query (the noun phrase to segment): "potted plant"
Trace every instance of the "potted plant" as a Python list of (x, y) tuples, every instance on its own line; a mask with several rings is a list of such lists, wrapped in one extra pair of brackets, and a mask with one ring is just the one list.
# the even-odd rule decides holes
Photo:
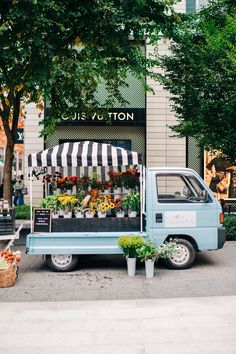
[(150, 239), (146, 239), (148, 240), (144, 242), (143, 246), (138, 249), (137, 250), (137, 256), (140, 260), (141, 262), (145, 261), (145, 267), (146, 277), (149, 278), (153, 278), (154, 274), (154, 265), (156, 260), (160, 258), (168, 258), (172, 257), (172, 256), (176, 250), (177, 245), (176, 242), (171, 239), (170, 240), (165, 242), (158, 247), (156, 245), (155, 241)]
[(144, 239), (140, 236), (120, 236), (118, 240), (118, 244), (122, 249), (127, 261), (127, 263), (128, 275), (132, 277), (133, 276), (135, 275), (136, 268), (136, 264), (137, 250), (141, 247), (142, 247), (144, 243)]
[(149, 239), (146, 241), (145, 241), (143, 245), (138, 249), (137, 250), (137, 256), (140, 260), (141, 262), (145, 262), (145, 266), (146, 276), (148, 278), (153, 278), (154, 274), (154, 266), (155, 262), (159, 255), (158, 248), (155, 243), (155, 242)]
[(136, 217), (140, 210), (140, 194), (137, 192), (132, 192), (123, 198), (122, 201), (123, 206), (127, 208), (128, 212), (128, 216), (131, 217)]
[(72, 216), (72, 212), (74, 209), (78, 201), (78, 199), (74, 196), (67, 195), (63, 195), (58, 197), (59, 203), (60, 201), (61, 209), (63, 210), (64, 214), (64, 218), (71, 218)]
[(89, 207), (85, 213), (86, 218), (93, 218), (95, 214), (95, 213), (94, 209), (90, 208)]
[(125, 213), (123, 209), (122, 198), (116, 198), (114, 202), (115, 208), (116, 217), (121, 218), (123, 218), (125, 215)]
[(55, 195), (51, 195), (42, 199), (40, 205), (41, 208), (48, 208), (52, 210), (52, 218), (58, 218), (59, 214), (60, 204), (57, 196)]
[(114, 171), (109, 171), (108, 174), (110, 178), (110, 185), (114, 186), (113, 187), (113, 191), (115, 195), (119, 195), (121, 194), (121, 190), (123, 183), (122, 176), (122, 172)]
[(77, 200), (78, 200), (76, 205), (74, 209), (74, 214), (76, 218), (84, 218), (85, 208), (83, 204), (83, 203), (85, 196), (85, 192), (81, 190), (78, 190), (76, 196)]
[(124, 189), (124, 193), (129, 193), (136, 188), (139, 184), (139, 174), (136, 168), (129, 168), (127, 171), (122, 173)]
[(96, 202), (96, 206), (97, 214), (98, 218), (105, 218), (106, 216), (106, 214), (109, 209), (109, 204), (106, 202), (105, 197), (101, 197), (99, 198), (98, 198)]

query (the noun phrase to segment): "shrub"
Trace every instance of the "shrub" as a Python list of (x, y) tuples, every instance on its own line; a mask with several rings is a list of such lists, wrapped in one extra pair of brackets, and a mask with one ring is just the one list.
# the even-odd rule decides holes
[(15, 209), (15, 219), (29, 220), (30, 218), (30, 206), (28, 205), (23, 205), (21, 206), (15, 206), (14, 211)]
[(225, 217), (224, 226), (226, 230), (226, 240), (232, 240), (236, 241), (236, 215), (226, 215)]

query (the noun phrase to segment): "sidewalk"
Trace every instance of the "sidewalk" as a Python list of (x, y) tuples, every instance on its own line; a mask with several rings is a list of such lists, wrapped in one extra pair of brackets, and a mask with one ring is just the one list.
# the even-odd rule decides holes
[(217, 297), (141, 300), (93, 301), (73, 302), (48, 302), (0, 303), (1, 320), (0, 325), (0, 353), (21, 354), (70, 354), (156, 354), (236, 354), (236, 296)]

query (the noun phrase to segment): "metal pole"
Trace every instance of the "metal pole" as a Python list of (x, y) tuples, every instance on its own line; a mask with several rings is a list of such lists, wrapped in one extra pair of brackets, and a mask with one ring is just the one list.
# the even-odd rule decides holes
[(31, 228), (31, 234), (33, 231), (33, 208), (32, 203), (33, 205), (32, 192), (32, 166), (30, 169), (30, 212)]
[(145, 216), (146, 215), (145, 208), (146, 187), (146, 169), (144, 165), (143, 167), (143, 199), (142, 208), (142, 212)]
[(142, 211), (143, 207), (143, 169), (141, 164), (140, 166), (140, 231), (143, 232), (143, 209)]

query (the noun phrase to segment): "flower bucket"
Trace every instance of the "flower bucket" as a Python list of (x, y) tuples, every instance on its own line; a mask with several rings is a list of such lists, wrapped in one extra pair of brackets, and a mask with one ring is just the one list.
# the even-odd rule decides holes
[(67, 189), (66, 194), (68, 195), (72, 195), (72, 190), (71, 189)]
[(75, 215), (76, 218), (84, 218), (84, 213), (80, 212), (76, 212)]
[(119, 211), (121, 212), (117, 212), (116, 215), (117, 218), (124, 218), (125, 215), (124, 211)]
[(52, 213), (52, 218), (54, 219), (58, 219), (59, 218), (59, 214), (57, 213)]
[(67, 212), (69, 213), (64, 213), (64, 218), (72, 218), (72, 212)]
[(145, 266), (146, 278), (153, 278), (154, 276), (154, 267), (155, 261), (151, 259), (147, 259), (149, 260), (145, 260)]
[(58, 188), (57, 189), (53, 191), (54, 196), (55, 195), (59, 195), (61, 192), (61, 190), (62, 189)]
[(127, 257), (127, 264), (128, 276), (132, 277), (135, 276), (136, 268), (136, 258), (131, 258)]
[(127, 194), (131, 193), (131, 189), (129, 188), (123, 188), (123, 193)]
[(93, 218), (94, 216), (94, 214), (89, 212), (86, 212), (86, 218)]
[(106, 218), (106, 212), (98, 211), (98, 218)]
[(114, 187), (113, 192), (116, 197), (116, 198), (120, 196), (121, 194), (121, 188), (115, 188)]
[(131, 211), (129, 212), (128, 213), (128, 217), (132, 218), (137, 217), (137, 212), (135, 211)]

